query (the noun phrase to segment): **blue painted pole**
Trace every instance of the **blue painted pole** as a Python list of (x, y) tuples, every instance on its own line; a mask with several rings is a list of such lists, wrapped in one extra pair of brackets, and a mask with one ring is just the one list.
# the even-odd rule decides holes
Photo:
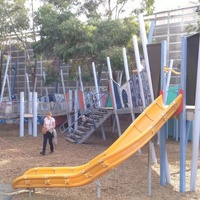
[[(163, 187), (166, 183), (166, 150), (166, 141), (165, 130), (165, 126), (163, 126), (160, 130), (160, 183)], [(164, 80), (164, 81), (161, 81), (161, 90), (165, 91), (163, 93), (164, 95), (166, 94), (165, 92), (166, 86), (165, 88), (166, 82), (165, 84), (164, 74), (164, 66), (166, 66), (166, 41), (162, 41), (161, 46), (161, 80)], [(163, 98), (165, 99), (165, 97)], [(163, 101), (165, 102), (165, 100)]]
[(13, 68), (14, 70), (13, 80), (12, 84), (11, 97), (14, 98), (15, 92), (15, 85), (16, 81), (17, 69), (17, 62), (16, 60)]
[[(180, 192), (185, 192), (185, 179), (186, 161), (186, 122), (185, 118), (186, 114), (186, 97), (184, 94), (183, 99), (183, 110), (180, 115)], [(181, 43), (181, 88), (184, 92), (185, 95), (186, 93), (186, 72), (187, 54), (187, 41), (186, 37), (183, 37)]]
[(151, 21), (150, 31), (148, 37), (148, 44), (151, 44), (152, 42), (153, 34), (155, 26), (155, 21)]

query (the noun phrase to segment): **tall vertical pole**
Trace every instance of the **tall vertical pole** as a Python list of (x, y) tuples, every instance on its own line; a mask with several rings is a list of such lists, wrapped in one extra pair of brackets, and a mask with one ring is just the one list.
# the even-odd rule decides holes
[(33, 137), (37, 137), (37, 92), (34, 92), (33, 95)]
[[(169, 170), (167, 155), (166, 148), (166, 124), (161, 128), (160, 133), (160, 157), (161, 169), (161, 174), (160, 179), (161, 185), (165, 185), (165, 181), (169, 183), (171, 182)], [(166, 41), (162, 41), (161, 46), (161, 90), (163, 90), (164, 98), (164, 102), (166, 102), (166, 78), (164, 72), (164, 68), (166, 65), (167, 46), (167, 42)]]
[(7, 74), (8, 73), (8, 69), (10, 60), (10, 55), (8, 55), (7, 64), (6, 62), (6, 67), (4, 75), (3, 83), (1, 91), (0, 102), (2, 101), (5, 87)]
[(16, 82), (17, 68), (17, 60), (14, 65), (14, 73), (13, 77), (12, 86), (11, 94), (12, 98), (14, 97), (15, 93), (15, 86)]
[(107, 57), (107, 63), (109, 75), (109, 88), (111, 95), (112, 99), (112, 103), (115, 116), (116, 122), (117, 120), (118, 135), (121, 136), (121, 130), (119, 121), (119, 117), (117, 111), (117, 106), (115, 96), (113, 82), (112, 70), (111, 69), (110, 59), (111, 58)]
[(145, 65), (147, 73), (147, 77), (149, 85), (151, 99), (152, 101), (154, 100), (154, 96), (152, 84), (151, 75), (149, 61), (147, 49), (147, 38), (146, 34), (144, 21), (143, 16), (141, 13), (138, 17), (139, 24), (141, 37), (142, 41), (143, 52), (144, 54), (145, 61)]
[(11, 91), (9, 78), (7, 73), (6, 75), (7, 84), (8, 88), (9, 99), (11, 102), (12, 98)]
[(28, 73), (26, 73), (26, 80), (27, 84), (28, 94), (30, 93), (30, 84), (29, 80)]
[(20, 137), (23, 137), (24, 135), (24, 92), (20, 92)]
[(181, 113), (179, 118), (180, 122), (180, 162), (180, 192), (185, 192), (185, 179), (186, 161), (186, 122), (185, 118), (186, 114), (186, 95), (185, 95), (187, 91), (186, 90), (186, 75), (187, 65), (186, 67), (187, 59), (187, 41), (186, 37), (183, 37), (181, 43), (181, 88), (184, 92), (183, 101), (183, 110)]
[[(93, 61), (92, 64), (93, 74), (95, 86), (97, 95), (97, 101), (98, 107), (101, 107), (102, 106), (101, 101), (100, 95), (99, 86), (97, 79), (96, 71), (95, 64)], [(101, 123), (101, 127), (103, 140), (106, 140), (104, 128), (102, 124)]]
[(64, 81), (63, 75), (63, 71), (62, 68), (60, 74), (61, 72), (61, 79), (63, 91), (63, 93), (66, 97), (66, 91)]
[(101, 102), (100, 97), (99, 86), (98, 85), (96, 73), (95, 64), (93, 61), (92, 63), (93, 75), (94, 79), (95, 87), (97, 95), (97, 99), (98, 107), (101, 107)]
[(82, 79), (82, 75), (80, 65), (78, 69), (79, 83), (80, 83), (81, 91), (83, 96), (84, 110), (88, 109), (87, 108), (85, 100), (84, 89)]
[(153, 34), (155, 26), (155, 21), (151, 21), (150, 32), (149, 30), (148, 40), (148, 44), (151, 44), (152, 42)]
[(199, 150), (200, 126), (199, 120), (200, 118), (200, 34), (199, 37), (199, 41), (198, 58), (197, 75), (196, 91), (195, 104), (195, 116), (193, 133), (192, 148), (192, 161), (191, 172), (190, 189), (191, 191), (195, 191), (196, 187), (197, 172), (198, 166), (198, 154)]
[(127, 59), (126, 50), (124, 47), (122, 50), (124, 65), (126, 79), (128, 90), (129, 96), (128, 94), (130, 104), (131, 112), (132, 121), (133, 120), (135, 120), (135, 116), (133, 110), (133, 104), (131, 96), (131, 89), (129, 80), (130, 80), (129, 72), (128, 67), (128, 63)]
[[(29, 92), (28, 105), (28, 113), (32, 115), (33, 113), (33, 93), (31, 92)], [(32, 135), (32, 131), (33, 121), (32, 117), (28, 117), (28, 134), (31, 135)]]
[(140, 60), (139, 49), (138, 45), (137, 36), (133, 36), (133, 44), (135, 56), (136, 64), (138, 72), (139, 82), (140, 89), (141, 93), (140, 92), (141, 96), (143, 105), (143, 109), (144, 109), (146, 108), (145, 99), (144, 93), (142, 85), (142, 82), (140, 74), (140, 70), (141, 66), (140, 68), (141, 63)]
[(76, 89), (74, 92), (74, 122), (75, 122), (74, 126), (74, 130), (77, 130), (78, 126), (78, 119), (77, 121), (78, 117), (78, 102), (79, 104), (78, 99), (78, 92)]

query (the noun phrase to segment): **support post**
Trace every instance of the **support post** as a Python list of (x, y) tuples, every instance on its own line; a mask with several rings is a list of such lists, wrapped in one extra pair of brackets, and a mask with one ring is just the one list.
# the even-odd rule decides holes
[[(28, 105), (28, 113), (32, 115), (33, 111), (32, 113), (33, 109), (32, 111), (33, 101), (33, 96), (32, 92), (29, 92)], [(34, 133), (32, 133), (33, 119), (32, 117), (28, 117), (28, 135), (32, 135)]]
[(198, 166), (199, 145), (200, 131), (200, 125), (199, 121), (200, 117), (200, 34), (199, 36), (199, 40), (198, 57), (197, 75), (196, 91), (195, 104), (195, 113), (194, 128), (193, 132), (192, 149), (192, 161), (191, 172), (190, 189), (191, 191), (195, 191), (196, 187), (197, 172)]
[[(186, 158), (186, 118), (185, 120), (186, 112), (186, 97), (187, 96), (183, 95), (183, 103), (182, 101), (183, 106), (183, 110), (180, 115), (180, 119), (179, 117), (180, 123), (179, 125), (180, 129), (180, 161), (180, 192), (185, 192), (185, 182)], [(187, 68), (186, 68), (187, 50), (187, 41), (186, 37), (183, 37), (181, 43), (181, 88), (185, 93), (186, 89), (186, 72)]]
[(101, 197), (101, 184), (99, 180), (96, 181), (97, 187), (97, 198), (100, 199)]
[(115, 96), (114, 92), (113, 79), (112, 72), (111, 68), (110, 59), (111, 58), (107, 57), (107, 63), (109, 75), (109, 85), (110, 91), (112, 98), (112, 103), (114, 111), (115, 119), (117, 123), (118, 133), (119, 136), (121, 136), (121, 130), (119, 121), (119, 117), (117, 112), (117, 108)]
[(33, 137), (37, 137), (37, 92), (33, 92)]
[(2, 102), (3, 98), (4, 90), (6, 82), (6, 78), (7, 76), (8, 70), (10, 59), (10, 55), (8, 55), (7, 64), (6, 62), (6, 67), (4, 75), (3, 83), (2, 86), (0, 98), (0, 102)]
[(74, 122), (75, 122), (74, 126), (74, 130), (76, 130), (78, 127), (78, 119), (77, 121), (78, 117), (78, 91), (76, 90), (73, 92), (75, 93), (74, 96), (75, 97), (74, 102)]
[(24, 92), (20, 92), (20, 137), (23, 137), (24, 135)]

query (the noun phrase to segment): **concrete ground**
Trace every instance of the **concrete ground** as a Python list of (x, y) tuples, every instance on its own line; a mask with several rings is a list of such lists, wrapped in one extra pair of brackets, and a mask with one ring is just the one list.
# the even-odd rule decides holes
[(10, 184), (6, 184), (0, 183), (0, 200), (11, 200), (12, 197), (16, 192), (17, 191), (13, 189)]

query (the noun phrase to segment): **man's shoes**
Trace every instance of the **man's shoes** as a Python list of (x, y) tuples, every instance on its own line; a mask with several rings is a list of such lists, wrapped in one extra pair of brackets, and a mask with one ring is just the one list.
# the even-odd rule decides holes
[(41, 152), (40, 153), (41, 155), (45, 155), (45, 153)]
[(51, 154), (55, 152), (54, 151), (50, 151)]

